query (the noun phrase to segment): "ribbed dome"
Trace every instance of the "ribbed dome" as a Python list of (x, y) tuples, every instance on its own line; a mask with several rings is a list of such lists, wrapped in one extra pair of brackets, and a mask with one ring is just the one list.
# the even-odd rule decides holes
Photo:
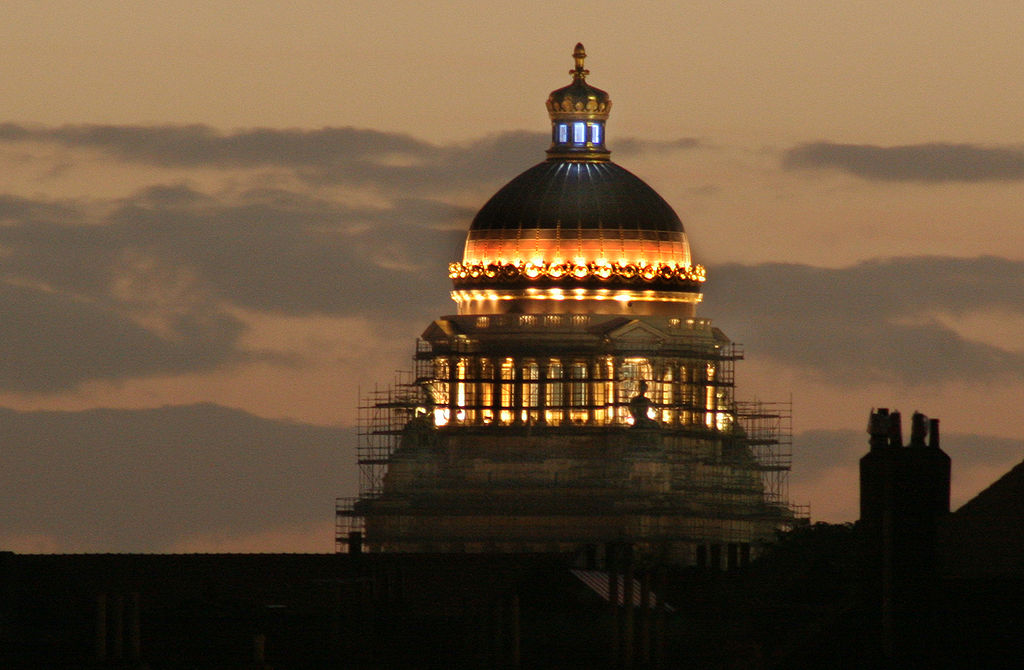
[(514, 179), (495, 194), (476, 215), (467, 238), (464, 262), (531, 260), (592, 262), (602, 259), (612, 262), (658, 262), (690, 265), (690, 257), (682, 223), (671, 207), (649, 186), (630, 172), (611, 162), (590, 162), (563, 160), (549, 160), (534, 166)]

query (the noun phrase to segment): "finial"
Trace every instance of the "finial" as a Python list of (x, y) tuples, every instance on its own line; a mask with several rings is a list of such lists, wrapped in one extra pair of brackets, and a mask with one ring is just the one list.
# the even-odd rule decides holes
[(577, 80), (583, 80), (590, 71), (584, 68), (584, 62), (586, 55), (584, 47), (582, 43), (577, 43), (574, 49), (573, 55), (575, 62), (575, 68), (569, 73)]

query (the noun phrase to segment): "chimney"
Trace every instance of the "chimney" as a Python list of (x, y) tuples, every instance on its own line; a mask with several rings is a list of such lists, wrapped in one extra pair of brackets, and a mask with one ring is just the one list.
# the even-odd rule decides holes
[(869, 443), (871, 450), (883, 447), (888, 446), (888, 420), (889, 412), (887, 408), (879, 408), (869, 414), (869, 420), (867, 430), (870, 436)]
[(889, 416), (888, 433), (889, 447), (894, 448), (899, 448), (903, 446), (902, 435), (902, 427), (901, 414), (897, 411), (893, 411)]
[(928, 447), (935, 449), (940, 449), (939, 432), (939, 419), (930, 419), (929, 426), (929, 440)]
[(912, 417), (912, 423), (910, 447), (921, 448), (926, 446), (925, 440), (929, 426), (927, 417), (921, 413), (915, 411)]

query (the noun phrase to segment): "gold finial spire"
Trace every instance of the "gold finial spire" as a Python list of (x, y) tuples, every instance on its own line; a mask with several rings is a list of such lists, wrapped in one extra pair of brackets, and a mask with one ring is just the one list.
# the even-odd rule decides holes
[(584, 68), (584, 61), (586, 57), (586, 53), (582, 43), (577, 43), (574, 49), (573, 55), (575, 62), (575, 68), (569, 72), (573, 76), (574, 80), (583, 81), (590, 71)]

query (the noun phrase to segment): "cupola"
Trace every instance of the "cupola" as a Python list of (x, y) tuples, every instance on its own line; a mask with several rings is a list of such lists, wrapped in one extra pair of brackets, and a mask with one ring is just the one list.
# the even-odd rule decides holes
[(565, 158), (596, 161), (607, 160), (610, 152), (605, 148), (605, 124), (611, 108), (611, 101), (607, 92), (589, 85), (585, 80), (590, 71), (584, 68), (586, 53), (582, 43), (577, 43), (573, 53), (575, 68), (569, 72), (573, 79), (570, 85), (553, 91), (549, 96), (546, 104), (552, 123), (552, 145), (548, 150), (549, 158), (554, 160)]

